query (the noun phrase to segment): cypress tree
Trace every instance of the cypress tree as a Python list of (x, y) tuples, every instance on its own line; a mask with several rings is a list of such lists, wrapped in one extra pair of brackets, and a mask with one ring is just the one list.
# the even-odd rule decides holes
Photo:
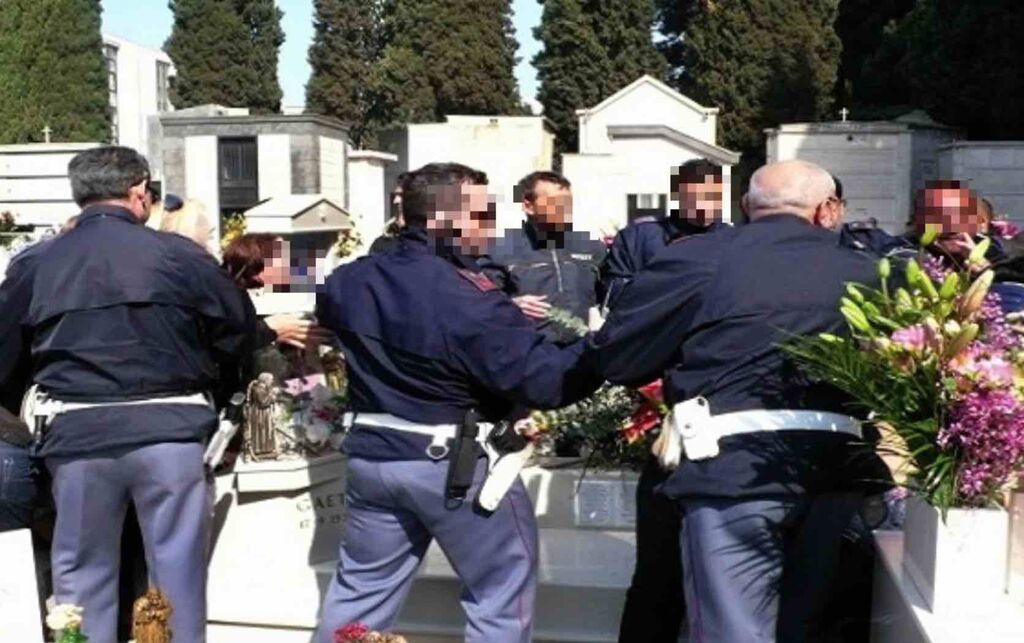
[(278, 49), (284, 38), (280, 25), (281, 12), (274, 6), (273, 0), (170, 0), (174, 21), (171, 35), (164, 47), (176, 65), (177, 75), (171, 91), (172, 102), (178, 109), (211, 103), (239, 107), (247, 107), (256, 112), (279, 111), (281, 96), (277, 75)]
[(374, 65), (379, 55), (378, 3), (366, 0), (314, 0), (314, 38), (308, 57), (312, 72), (306, 91), (306, 102), (308, 110), (336, 117), (351, 124), (350, 134), (353, 144), (360, 146), (370, 110), (370, 94), (368, 90)]
[(169, 0), (174, 19), (172, 32), (164, 48), (174, 62), (177, 73), (171, 88), (171, 102), (179, 109), (205, 104), (218, 104), (235, 107), (249, 107), (249, 88), (257, 83), (256, 72), (249, 64), (250, 38), (246, 27), (231, 0)]
[(461, 0), (392, 0), (385, 4), (382, 17), (383, 51), (373, 71), (371, 84), (372, 120), (373, 127), (385, 127), (409, 121), (439, 120), (450, 114), (504, 114), (517, 112), (519, 108), (518, 92), (514, 74), (516, 43), (512, 25), (510, 0), (478, 0), (469, 11)]
[(589, 0), (584, 5), (584, 9), (593, 25), (598, 41), (604, 49), (610, 64), (609, 75), (604, 81), (604, 92), (609, 95), (634, 81), (645, 73), (660, 79), (664, 77), (666, 66), (665, 59), (654, 45), (652, 31), (655, 19), (655, 7), (651, 0)]
[(282, 93), (278, 78), (278, 63), (280, 47), (286, 39), (280, 24), (283, 12), (277, 8), (274, 0), (235, 0), (235, 7), (248, 33), (250, 45), (248, 55), (247, 67), (254, 72), (255, 82), (248, 86), (248, 97), (245, 104), (257, 113), (269, 113), (280, 112)]
[(44, 141), (43, 127), (49, 126), (52, 131), (51, 140), (66, 142), (108, 141), (110, 136), (109, 93), (101, 32), (101, 8), (99, 0), (1, 0), (0, 5), (0, 143), (23, 143)]
[(651, 0), (545, 0), (540, 26), (535, 29), (535, 37), (541, 41), (543, 48), (532, 60), (538, 72), (539, 87), (538, 98), (545, 108), (545, 114), (554, 124), (556, 132), (556, 151), (571, 152), (577, 149), (578, 128), (575, 110), (591, 107), (645, 74), (663, 78), (666, 68), (665, 60), (653, 43), (652, 28), (655, 16), (655, 7)]
[(544, 46), (533, 59), (539, 82), (538, 99), (544, 106), (544, 115), (552, 122), (556, 137), (556, 154), (576, 151), (578, 146), (576, 110), (597, 105), (606, 95), (605, 81), (610, 73), (610, 62), (606, 49), (601, 45), (592, 23), (587, 17), (580, 0), (545, 0), (540, 26), (534, 28), (534, 35)]
[[(1024, 105), (1024, 81), (1019, 72), (1020, 61), (1024, 59), (1024, 40), (1020, 35), (1024, 29), (1024, 5), (1014, 0), (992, 0), (988, 2), (965, 3), (948, 0), (918, 0), (913, 10), (887, 30), (881, 47), (868, 63), (868, 70), (884, 73), (892, 85), (904, 84), (903, 102), (925, 109), (938, 121), (964, 128), (972, 139), (1010, 139), (1024, 137), (1024, 122), (1019, 118)], [(871, 96), (876, 103), (882, 96)]]
[(688, 16), (680, 52), (683, 68), (678, 81), (683, 91), (708, 105), (721, 107), (722, 113), (719, 120), (720, 138), (724, 145), (758, 157), (763, 157), (763, 129), (784, 122), (819, 120), (830, 115), (841, 47), (834, 25), (838, 11), (838, 0), (751, 0), (743, 3), (701, 2), (693, 7)]
[(893, 115), (884, 113), (893, 109), (904, 112), (910, 108), (900, 108), (896, 104), (907, 99), (905, 84), (894, 81), (894, 70), (892, 64), (880, 64), (875, 58), (883, 44), (886, 31), (913, 8), (916, 0), (893, 0), (881, 3), (874, 0), (841, 0), (836, 30), (842, 42), (842, 52), (835, 98), (839, 103), (854, 110), (857, 118), (882, 117)]

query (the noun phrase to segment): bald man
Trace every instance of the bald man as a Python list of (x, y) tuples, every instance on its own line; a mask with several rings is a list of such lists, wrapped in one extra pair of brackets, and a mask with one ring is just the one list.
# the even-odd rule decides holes
[(794, 161), (768, 165), (755, 172), (742, 204), (752, 223), (707, 235), (685, 238), (667, 247), (636, 277), (599, 333), (590, 340), (592, 365), (612, 382), (634, 386), (663, 376), (667, 401), (673, 408), (676, 440), (666, 440), (660, 459), (667, 464), (682, 461), (658, 491), (677, 502), (683, 515), (680, 539), (690, 640), (696, 643), (798, 642), (819, 640), (820, 620), (842, 534), (865, 494), (889, 476), (882, 462), (862, 441), (860, 420), (845, 415), (844, 399), (834, 390), (807, 382), (778, 347), (792, 336), (842, 331), (839, 303), (848, 282), (872, 283), (876, 273), (872, 259), (836, 243), (842, 205), (832, 177), (817, 165)]

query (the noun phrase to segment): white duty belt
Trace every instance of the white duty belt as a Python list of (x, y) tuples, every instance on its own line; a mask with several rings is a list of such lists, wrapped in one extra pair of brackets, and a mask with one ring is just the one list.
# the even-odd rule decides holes
[[(485, 453), (488, 463), (488, 472), (476, 499), (480, 506), (489, 511), (496, 510), (502, 499), (519, 475), (521, 470), (531, 458), (534, 450), (534, 445), (530, 443), (520, 451), (501, 453), (488, 440), (497, 427), (491, 423), (478, 423), (478, 432), (476, 439)], [(381, 428), (431, 437), (431, 444), (426, 448), (426, 453), (432, 460), (442, 460), (449, 455), (448, 441), (455, 439), (459, 427), (455, 424), (423, 424), (412, 422), (390, 414), (372, 413), (346, 413), (343, 417), (344, 427), (360, 426), (375, 428)]]
[(664, 438), (656, 449), (656, 454), (663, 468), (672, 469), (679, 465), (683, 452), (690, 461), (698, 461), (716, 457), (719, 453), (719, 440), (726, 436), (754, 433), (784, 431), (809, 431), (835, 433), (842, 433), (862, 438), (862, 422), (845, 414), (809, 410), (754, 410), (712, 415), (708, 401), (701, 396), (677, 404), (673, 407)]
[(75, 402), (59, 400), (50, 397), (46, 392), (39, 389), (38, 385), (33, 385), (26, 393), (23, 399), (21, 414), (22, 419), (30, 427), (38, 427), (38, 420), (42, 420), (44, 426), (60, 415), (75, 411), (102, 408), (158, 405), (187, 405), (202, 406), (213, 409), (213, 404), (209, 395), (204, 393), (107, 402)]
[[(347, 427), (358, 426), (389, 429), (396, 431), (422, 435), (432, 438), (431, 444), (427, 447), (426, 453), (431, 459), (438, 460), (446, 458), (449, 453), (448, 441), (454, 440), (459, 428), (457, 424), (424, 424), (412, 422), (391, 414), (381, 413), (345, 413), (343, 417), (343, 425)], [(477, 442), (484, 444), (494, 425), (490, 423), (478, 423), (478, 429)]]

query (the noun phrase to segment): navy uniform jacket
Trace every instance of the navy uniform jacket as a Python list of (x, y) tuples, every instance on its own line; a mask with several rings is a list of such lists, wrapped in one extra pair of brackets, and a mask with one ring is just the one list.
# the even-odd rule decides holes
[[(584, 322), (588, 321), (590, 308), (598, 305), (602, 298), (599, 269), (606, 252), (604, 244), (591, 238), (589, 233), (571, 230), (561, 234), (545, 236), (527, 220), (520, 229), (508, 230), (490, 255), (490, 263), (483, 265), (485, 271), (509, 296), (532, 295), (544, 295), (552, 306), (566, 310)], [(537, 326), (548, 338), (568, 344), (577, 338), (572, 331), (543, 319)]]
[[(837, 246), (835, 235), (793, 215), (779, 214), (712, 234), (684, 238), (667, 247), (627, 288), (601, 331), (592, 340), (592, 357), (611, 382), (637, 386), (664, 375), (666, 399), (671, 404), (701, 395), (708, 398), (713, 415), (756, 409), (802, 409), (845, 412), (844, 399), (832, 388), (809, 382), (777, 347), (790, 334), (804, 335), (837, 331), (844, 326), (838, 303), (848, 282), (874, 282), (876, 264), (865, 255)], [(742, 497), (841, 490), (867, 479), (885, 479), (889, 473), (870, 449), (854, 448), (852, 436), (801, 432), (748, 434), (724, 438), (717, 458), (683, 463), (662, 488), (669, 496), (713, 496)]]
[[(561, 348), (548, 341), (519, 310), (476, 266), (474, 261), (443, 251), (437, 252), (422, 230), (405, 230), (398, 247), (390, 252), (365, 257), (337, 269), (328, 279), (317, 302), (317, 319), (339, 336), (349, 371), (349, 393), (352, 410), (358, 413), (388, 413), (419, 424), (459, 424), (469, 409), (476, 409), (488, 421), (503, 419), (518, 405), (534, 408), (552, 408), (568, 404), (592, 392), (598, 384), (594, 374), (577, 368), (583, 341)], [(344, 450), (352, 455), (380, 459), (424, 459), (429, 437), (387, 430), (360, 428), (347, 437)]]
[(636, 220), (617, 233), (606, 258), (601, 267), (601, 276), (604, 290), (606, 294), (605, 303), (609, 309), (614, 306), (624, 286), (630, 282), (636, 273), (649, 264), (656, 254), (673, 241), (681, 237), (709, 232), (727, 225), (723, 223), (716, 223), (706, 227), (697, 226), (674, 217), (655, 218), (645, 217)]
[[(99, 204), (83, 210), (73, 230), (24, 251), (10, 265), (0, 289), (0, 386), (17, 382), (16, 366), (26, 350), (31, 352), (31, 379), (57, 399), (86, 402), (125, 401), (213, 390), (221, 361), (232, 361), (251, 348), (256, 319), (251, 302), (205, 250), (182, 236), (154, 231), (137, 222), (127, 209)], [(216, 425), (215, 413), (200, 406), (149, 406), (90, 409), (59, 416), (52, 424), (41, 455), (79, 455), (115, 447), (203, 439)]]

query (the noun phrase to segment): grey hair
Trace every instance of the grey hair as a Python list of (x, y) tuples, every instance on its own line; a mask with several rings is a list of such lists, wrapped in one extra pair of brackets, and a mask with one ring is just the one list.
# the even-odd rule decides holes
[(758, 169), (751, 177), (746, 198), (746, 205), (750, 212), (782, 211), (793, 209), (803, 212), (815, 207), (835, 191), (836, 185), (832, 175), (818, 165), (809, 162), (793, 161), (805, 171), (798, 173), (799, 179), (780, 185), (764, 186), (759, 180), (764, 167)]
[(133, 149), (119, 146), (106, 146), (84, 151), (76, 155), (69, 163), (68, 169), (74, 201), (81, 207), (103, 201), (125, 199), (129, 194), (130, 188), (147, 180), (150, 176), (150, 168), (145, 158)]

